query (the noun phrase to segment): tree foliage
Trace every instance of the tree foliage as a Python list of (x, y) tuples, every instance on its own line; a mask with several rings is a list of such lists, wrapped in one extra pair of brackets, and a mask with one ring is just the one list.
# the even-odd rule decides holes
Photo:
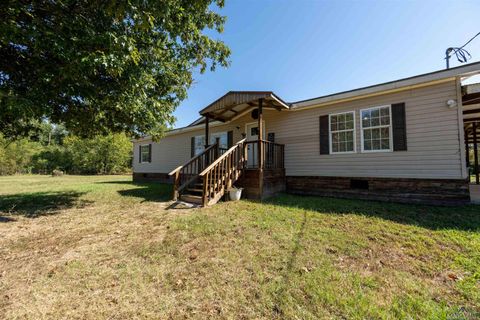
[(224, 4), (224, 0), (132, 0), (128, 1), (108, 0), (104, 1), (80, 0), (45, 0), (27, 1), (5, 0), (0, 2), (0, 132), (9, 138), (28, 135), (46, 119), (52, 122), (64, 124), (67, 130), (77, 135), (90, 136), (112, 132), (125, 132), (131, 136), (149, 134), (158, 138), (174, 120), (172, 112), (186, 96), (196, 70), (203, 72), (208, 68), (214, 70), (217, 65), (227, 66), (230, 52), (225, 44), (208, 36), (209, 30), (223, 31), (225, 18), (212, 9), (212, 3), (221, 8)]
[(124, 172), (130, 168), (131, 162), (131, 157), (132, 145), (128, 138), (123, 134), (113, 134), (106, 136), (99, 136), (89, 139), (82, 139), (76, 136), (67, 137), (64, 142), (67, 153), (71, 161), (71, 167), (69, 172), (85, 174), (112, 174)]
[(104, 136), (97, 135), (91, 138), (81, 138), (77, 136), (58, 134), (62, 130), (55, 126), (46, 126), (38, 137), (38, 141), (29, 140), (25, 138), (9, 141), (0, 134), (0, 175), (9, 175), (19, 173), (32, 173), (49, 174), (56, 170), (60, 170), (72, 174), (116, 174), (129, 172), (131, 167), (132, 145), (129, 138), (123, 133), (111, 134)]
[(30, 173), (33, 168), (33, 159), (35, 155), (41, 151), (42, 147), (40, 143), (29, 141), (26, 139), (19, 139), (12, 143), (6, 139), (0, 134), (0, 175), (9, 175), (19, 173)]

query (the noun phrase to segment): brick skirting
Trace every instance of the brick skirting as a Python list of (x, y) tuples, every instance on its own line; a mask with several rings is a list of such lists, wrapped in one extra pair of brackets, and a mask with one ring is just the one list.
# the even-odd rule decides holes
[(133, 175), (133, 181), (138, 182), (154, 182), (169, 183), (169, 184), (173, 183), (173, 179), (169, 176), (168, 177), (168, 173), (144, 173), (134, 172)]
[(287, 192), (294, 194), (327, 196), (347, 198), (356, 198), (376, 200), (396, 202), (421, 203), (440, 204), (463, 204), (470, 202), (469, 187), (468, 180), (458, 179), (421, 179), (399, 178), (376, 178), (332, 177), (298, 176), (287, 176)]
[(285, 169), (265, 169), (263, 172), (263, 195), (260, 190), (259, 171), (258, 169), (246, 169), (242, 174), (239, 180), (235, 185), (244, 188), (243, 195), (245, 198), (252, 199), (260, 199), (272, 196), (276, 194), (281, 192), (285, 192)]
[[(469, 184), (467, 180), (457, 179), (418, 179), (396, 178), (365, 178), (298, 176), (286, 176), (286, 192), (291, 194), (324, 196), (346, 198), (354, 198), (395, 202), (439, 204), (451, 205), (470, 203)], [(284, 171), (266, 171), (264, 175), (264, 194), (260, 196), (258, 186), (258, 170), (246, 170), (236, 185), (245, 187), (244, 194), (247, 198), (260, 198), (284, 191)], [(173, 183), (173, 179), (166, 173), (143, 173), (133, 172), (133, 181), (140, 182), (150, 182)]]

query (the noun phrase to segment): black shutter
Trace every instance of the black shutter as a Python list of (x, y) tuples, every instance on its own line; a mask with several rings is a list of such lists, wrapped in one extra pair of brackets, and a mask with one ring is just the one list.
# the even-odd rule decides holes
[(393, 151), (407, 151), (407, 141), (406, 124), (405, 103), (398, 103), (396, 104), (392, 104), (391, 108), (392, 110), (392, 120), (393, 142)]
[(267, 139), (269, 142), (273, 142), (274, 144), (275, 140), (275, 133), (272, 132), (268, 133), (267, 138)]
[(320, 116), (320, 145), (320, 154), (329, 154), (329, 116), (327, 115), (323, 115), (325, 116)]
[(191, 157), (192, 159), (195, 155), (195, 137), (191, 137)]
[(151, 162), (152, 158), (152, 144), (147, 145), (149, 146), (149, 160), (147, 161)]
[(141, 153), (141, 147), (143, 146), (139, 145), (139, 163), (143, 162), (142, 161), (141, 156), (142, 158)]
[(233, 145), (233, 131), (228, 131), (227, 134), (227, 140), (228, 148), (231, 148)]

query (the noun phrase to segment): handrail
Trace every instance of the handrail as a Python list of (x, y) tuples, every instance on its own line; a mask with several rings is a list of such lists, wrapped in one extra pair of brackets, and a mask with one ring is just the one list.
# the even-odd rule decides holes
[(256, 140), (248, 141), (244, 144), (248, 147), (253, 146), (255, 152), (246, 154), (247, 160), (248, 168), (253, 169), (257, 168), (270, 169), (284, 169), (284, 153), (285, 145), (277, 143), (261, 139), (263, 140)]
[(211, 161), (212, 161), (218, 157), (220, 151), (219, 144), (215, 143), (204, 150), (199, 154), (188, 161), (183, 165), (178, 167), (168, 174), (174, 177), (173, 190), (173, 199), (177, 200), (180, 195), (180, 193), (198, 178), (198, 174), (204, 167), (209, 165)]
[(249, 144), (253, 144), (258, 143), (258, 141), (271, 144), (282, 146), (284, 146), (284, 144), (282, 144), (274, 142), (268, 140), (264, 140), (263, 139), (259, 140), (253, 140), (247, 141), (244, 143)]
[(245, 162), (245, 144), (246, 139), (242, 139), (229, 149), (206, 168), (198, 175), (203, 180), (202, 201), (202, 205), (205, 206), (213, 204), (220, 200), (225, 193), (239, 178), (244, 170)]
[(216, 146), (216, 143), (201, 151), (203, 152), (195, 156), (188, 161), (184, 164), (178, 167), (172, 171), (168, 174), (170, 176), (174, 174), (182, 168), (188, 165), (196, 160), (211, 149)]
[(238, 145), (246, 141), (246, 137), (238, 142), (224, 153), (223, 155), (218, 158), (200, 173), (199, 176), (203, 176), (220, 162), (224, 159), (237, 148)]

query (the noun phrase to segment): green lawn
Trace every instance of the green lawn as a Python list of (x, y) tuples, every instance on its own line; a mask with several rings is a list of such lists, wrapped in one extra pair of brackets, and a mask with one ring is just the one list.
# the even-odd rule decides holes
[(170, 187), (165, 185), (132, 183), (129, 176), (16, 176), (0, 177), (0, 318), (60, 319), (314, 319), (480, 319), (480, 207), (431, 207), (284, 195), (264, 202), (244, 201), (225, 203), (202, 209), (169, 209)]

